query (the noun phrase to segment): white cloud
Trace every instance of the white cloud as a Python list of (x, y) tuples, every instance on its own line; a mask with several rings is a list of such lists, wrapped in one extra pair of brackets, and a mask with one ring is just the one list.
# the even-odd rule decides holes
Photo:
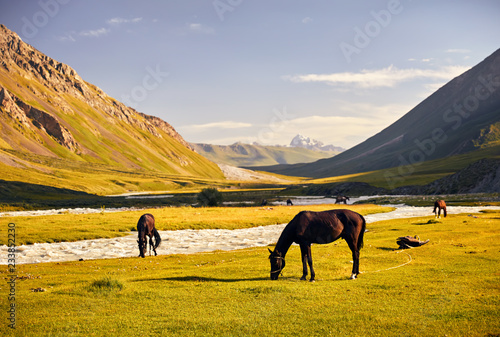
[(302, 19), (302, 23), (306, 24), (312, 22), (313, 20), (313, 19), (309, 17), (304, 17), (306, 18)]
[(99, 28), (101, 29), (91, 30), (82, 31), (78, 34), (81, 36), (86, 37), (99, 37), (107, 34), (111, 31), (109, 29), (105, 28)]
[(388, 67), (376, 70), (362, 70), (356, 73), (349, 72), (328, 74), (314, 74), (285, 76), (284, 79), (297, 83), (310, 82), (320, 82), (335, 86), (344, 85), (360, 88), (394, 87), (402, 82), (410, 81), (419, 79), (423, 79), (435, 81), (450, 80), (471, 68), (470, 67), (456, 66), (449, 66), (434, 70), (432, 69), (417, 69), (413, 68), (405, 69), (398, 69), (392, 65)]
[(214, 34), (215, 30), (212, 28), (208, 26), (206, 26), (200, 23), (189, 23), (188, 26), (189, 31), (196, 33), (205, 34)]
[(210, 123), (202, 124), (189, 125), (181, 127), (185, 130), (188, 130), (186, 129), (201, 131), (199, 130), (218, 129), (232, 129), (247, 128), (252, 126), (252, 124), (240, 122), (230, 121), (224, 121), (220, 122), (214, 122)]
[(105, 21), (110, 25), (117, 25), (129, 23), (136, 23), (141, 22), (143, 18), (141, 17), (139, 17), (131, 19), (126, 19), (118, 17), (116, 17)]
[(468, 49), (449, 49), (445, 51), (448, 53), (457, 53), (464, 54), (472, 52)]
[(72, 31), (73, 32), (65, 33), (65, 35), (57, 37), (57, 41), (58, 40), (62, 42), (75, 42), (76, 40), (75, 36), (76, 32)]

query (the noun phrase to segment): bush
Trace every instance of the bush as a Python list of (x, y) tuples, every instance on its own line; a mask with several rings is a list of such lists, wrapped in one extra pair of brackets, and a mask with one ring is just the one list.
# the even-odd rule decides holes
[(123, 283), (115, 279), (113, 279), (109, 277), (104, 277), (104, 278), (97, 280), (93, 281), (89, 286), (89, 290), (95, 292), (103, 292), (117, 290), (122, 290), (123, 288)]
[(221, 203), (223, 198), (221, 192), (220, 192), (215, 188), (207, 188), (203, 190), (197, 195), (197, 199), (199, 203), (203, 206), (217, 206)]

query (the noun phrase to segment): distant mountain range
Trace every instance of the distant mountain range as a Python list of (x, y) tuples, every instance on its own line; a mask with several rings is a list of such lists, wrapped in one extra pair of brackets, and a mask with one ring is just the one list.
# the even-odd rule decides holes
[[(112, 98), (97, 87), (83, 80), (74, 69), (47, 56), (21, 40), (17, 34), (0, 24), (0, 171), (8, 173), (8, 179), (23, 181), (30, 178), (26, 170), (33, 170), (38, 174), (53, 178), (53, 173), (48, 166), (38, 166), (37, 162), (55, 159), (88, 167), (84, 170), (100, 169), (102, 164), (119, 172), (126, 170), (140, 170), (165, 174), (223, 179), (223, 174), (217, 165), (195, 152), (171, 125), (159, 118), (141, 113)], [(126, 182), (116, 182), (124, 185), (137, 183)], [(2, 179), (7, 179), (7, 174), (3, 174)]]
[(191, 144), (195, 151), (214, 162), (241, 167), (247, 167), (284, 164), (307, 163), (315, 161), (319, 159), (331, 157), (339, 153), (344, 149), (330, 145), (323, 145), (323, 143), (309, 138), (298, 135), (294, 137), (289, 146), (269, 146), (261, 145), (256, 143), (252, 144), (237, 143), (229, 145)]
[(331, 145), (325, 145), (323, 142), (298, 134), (292, 140), (290, 144), (291, 147), (297, 147), (304, 148), (315, 151), (327, 151), (333, 152), (337, 154), (346, 150), (344, 148)]
[[(382, 131), (356, 146), (333, 157), (306, 164), (284, 165), (269, 167), (260, 167), (259, 169), (286, 175), (313, 177), (327, 177), (386, 169), (386, 174), (396, 179), (411, 174), (412, 170), (424, 162), (496, 147), (500, 156), (500, 50), (498, 50), (471, 69), (449, 82), (394, 123)], [(492, 151), (482, 151), (490, 155)]]

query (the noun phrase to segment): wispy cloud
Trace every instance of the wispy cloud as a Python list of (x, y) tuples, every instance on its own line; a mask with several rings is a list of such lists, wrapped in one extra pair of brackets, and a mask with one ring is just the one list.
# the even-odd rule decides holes
[(188, 26), (189, 31), (196, 33), (203, 34), (208, 34), (208, 35), (216, 33), (215, 32), (215, 30), (211, 27), (204, 25), (200, 23), (189, 23)]
[(309, 17), (306, 17), (302, 19), (302, 23), (305, 24), (307, 24), (313, 21), (313, 19)]
[(461, 66), (450, 66), (437, 69), (399, 69), (391, 65), (390, 67), (374, 70), (362, 70), (356, 73), (350, 72), (327, 74), (313, 74), (285, 76), (284, 79), (297, 83), (312, 82), (320, 82), (335, 86), (351, 86), (359, 88), (368, 88), (393, 87), (403, 82), (421, 79), (434, 80), (450, 80), (454, 77), (459, 75), (470, 68)]
[(134, 18), (132, 19), (128, 19), (117, 17), (116, 17), (106, 21), (107, 24), (112, 25), (118, 25), (132, 23), (138, 23), (142, 21), (144, 19), (141, 17)]
[(184, 126), (181, 128), (186, 129), (192, 129), (200, 131), (200, 130), (215, 129), (232, 129), (247, 128), (252, 126), (252, 124), (240, 122), (228, 121), (222, 121), (220, 122), (215, 122), (203, 124), (199, 124)]
[(92, 30), (88, 30), (82, 31), (78, 34), (81, 36), (86, 37), (91, 37), (95, 38), (108, 34), (110, 31), (110, 29), (104, 28), (100, 28), (98, 29)]
[(468, 49), (449, 49), (445, 51), (448, 53), (453, 53), (466, 54), (472, 52)]
[(142, 17), (138, 17), (130, 19), (117, 17), (106, 20), (107, 27), (103, 27), (95, 29), (85, 30), (79, 32), (73, 31), (69, 32), (64, 35), (57, 38), (59, 41), (66, 42), (76, 42), (78, 36), (86, 38), (98, 38), (106, 35), (110, 33), (113, 29), (117, 29), (120, 25), (129, 24), (133, 24), (141, 22), (143, 19)]

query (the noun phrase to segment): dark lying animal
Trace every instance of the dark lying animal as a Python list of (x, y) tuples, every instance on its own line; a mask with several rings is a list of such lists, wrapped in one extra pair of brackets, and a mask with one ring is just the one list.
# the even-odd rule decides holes
[[(437, 214), (436, 215), (436, 217), (440, 218), (441, 212), (442, 209), (445, 218), (447, 216), (446, 205), (446, 204), (444, 200), (436, 200), (434, 204), (434, 208), (433, 213)], [(438, 209), (438, 213), (436, 213), (436, 209)]]
[(266, 206), (268, 202), (267, 203), (267, 199), (264, 199), (263, 201), (262, 199), (261, 206)]
[(403, 249), (417, 247), (421, 246), (429, 242), (431, 240), (421, 241), (418, 237), (418, 236), (413, 237), (409, 236), (404, 236), (406, 237), (399, 237), (396, 242), (399, 246), (399, 249)]
[(365, 219), (358, 213), (348, 210), (331, 210), (321, 212), (303, 211), (299, 213), (290, 221), (281, 234), (274, 251), (269, 250), (270, 254), (271, 272), (270, 276), (272, 280), (276, 280), (285, 266), (285, 257), (292, 243), (294, 242), (300, 245), (303, 267), (303, 274), (300, 280), (305, 280), (308, 273), (307, 265), (309, 265), (311, 273), (310, 281), (314, 281), (315, 277), (312, 260), (311, 251), (311, 243), (325, 244), (330, 243), (342, 237), (347, 243), (352, 252), (353, 264), (351, 279), (355, 279), (359, 272), (359, 251), (363, 245), (363, 238), (366, 227)]
[[(138, 238), (138, 243), (140, 255), (139, 256), (143, 258), (145, 257), (147, 246), (146, 236), (149, 236), (150, 254), (151, 256), (151, 248), (157, 256), (156, 248), (158, 248), (161, 242), (161, 238), (158, 232), (155, 227), (155, 220), (153, 215), (149, 214), (143, 214), (140, 218), (137, 224)], [(152, 242), (154, 237), (154, 243)]]
[(345, 196), (337, 196), (336, 198), (336, 202), (335, 202), (336, 204), (341, 203), (347, 204), (347, 200), (349, 200), (349, 197)]

